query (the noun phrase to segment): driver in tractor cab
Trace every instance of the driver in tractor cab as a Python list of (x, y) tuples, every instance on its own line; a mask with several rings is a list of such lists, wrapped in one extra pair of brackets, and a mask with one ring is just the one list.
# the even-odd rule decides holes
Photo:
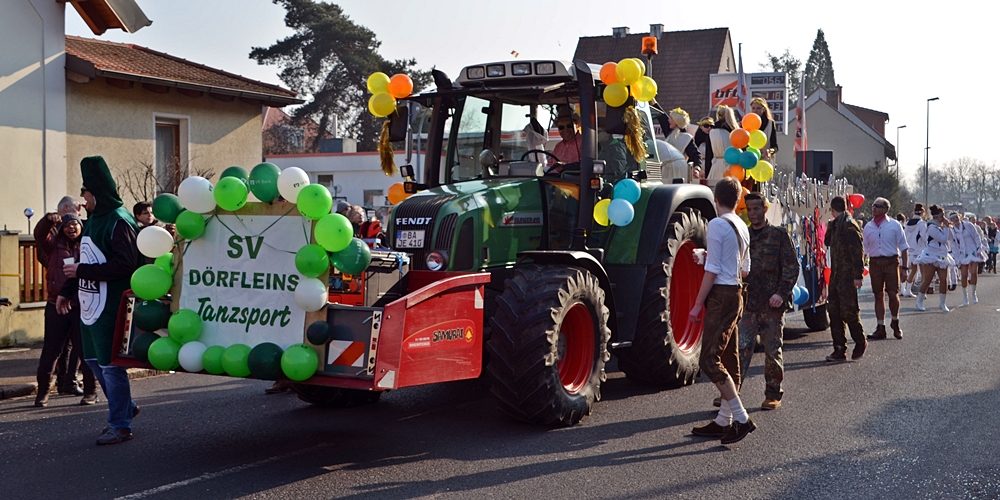
[[(549, 164), (552, 168), (551, 173), (561, 173), (566, 164), (580, 163), (580, 147), (581, 141), (578, 116), (568, 108), (560, 107), (560, 111), (556, 120), (556, 124), (562, 141), (558, 142), (552, 151), (555, 158), (549, 157)], [(559, 165), (555, 165), (558, 158)]]

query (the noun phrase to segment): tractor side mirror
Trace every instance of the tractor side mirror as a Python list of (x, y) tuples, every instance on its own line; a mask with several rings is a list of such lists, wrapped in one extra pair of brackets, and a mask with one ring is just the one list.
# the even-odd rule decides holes
[(399, 168), (401, 177), (405, 179), (414, 179), (414, 167), (410, 164), (405, 165), (400, 165)]
[(405, 140), (407, 135), (409, 120), (409, 107), (404, 103), (397, 106), (395, 112), (388, 115), (389, 123), (389, 138), (391, 142), (396, 142)]

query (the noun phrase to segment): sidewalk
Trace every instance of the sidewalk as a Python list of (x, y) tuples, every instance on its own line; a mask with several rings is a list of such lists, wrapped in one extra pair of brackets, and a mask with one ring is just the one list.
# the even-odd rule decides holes
[[(0, 400), (17, 397), (34, 395), (37, 390), (36, 373), (42, 345), (38, 345), (0, 348)], [(150, 369), (133, 369), (128, 370), (130, 379), (141, 378), (166, 373)]]

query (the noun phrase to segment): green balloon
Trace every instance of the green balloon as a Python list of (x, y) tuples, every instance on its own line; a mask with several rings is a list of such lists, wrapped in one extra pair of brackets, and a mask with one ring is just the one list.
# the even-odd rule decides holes
[(148, 350), (148, 359), (150, 364), (155, 368), (159, 370), (166, 371), (174, 370), (179, 367), (178, 355), (181, 345), (169, 337), (162, 337), (152, 342)]
[(200, 214), (186, 210), (177, 216), (176, 225), (177, 233), (182, 237), (188, 240), (193, 240), (198, 238), (204, 234), (206, 225), (204, 217)]
[(288, 379), (298, 382), (306, 380), (313, 376), (318, 369), (319, 358), (315, 350), (311, 347), (305, 344), (296, 344), (289, 347), (283, 354), (281, 358), (281, 367), (283, 372)]
[(358, 238), (353, 238), (346, 248), (331, 255), (331, 263), (339, 270), (347, 274), (358, 274), (364, 271), (371, 262), (371, 254), (368, 245)]
[(310, 344), (321, 346), (330, 340), (330, 331), (329, 322), (322, 320), (314, 322), (308, 326), (306, 333), (306, 337)]
[(158, 257), (154, 260), (154, 264), (162, 269), (168, 273), (172, 275), (174, 271), (173, 260), (173, 253), (167, 253)]
[(328, 188), (319, 184), (311, 184), (302, 188), (298, 193), (296, 203), (301, 214), (312, 220), (317, 220), (328, 214), (330, 214), (333, 206), (333, 200)]
[(278, 345), (268, 342), (256, 345), (252, 348), (248, 356), (248, 364), (251, 375), (255, 378), (269, 380), (275, 380), (279, 378), (282, 373), (280, 364), (283, 351)]
[(250, 375), (250, 370), (248, 364), (248, 358), (251, 348), (244, 344), (234, 344), (226, 348), (222, 356), (222, 366), (224, 370), (228, 375), (236, 377), (246, 377)]
[(233, 212), (238, 210), (246, 204), (249, 191), (245, 183), (236, 177), (224, 177), (219, 180), (213, 191), (213, 195), (217, 205), (224, 210)]
[(133, 293), (138, 297), (145, 300), (155, 300), (160, 298), (166, 294), (170, 289), (172, 285), (172, 279), (170, 275), (162, 269), (153, 264), (147, 264), (140, 267), (132, 274), (130, 283)]
[(155, 197), (152, 204), (153, 215), (159, 220), (166, 223), (174, 223), (177, 217), (184, 209), (182, 204), (176, 195), (169, 193), (164, 193)]
[(203, 366), (206, 372), (210, 374), (217, 375), (223, 374), (225, 371), (223, 367), (222, 360), (225, 348), (221, 346), (215, 345), (207, 348), (203, 355)]
[(279, 195), (277, 180), (281, 170), (274, 164), (265, 162), (257, 165), (252, 169), (249, 178), (249, 190), (261, 201), (267, 203), (274, 201)]
[(169, 336), (177, 342), (182, 345), (188, 342), (194, 341), (199, 339), (202, 332), (203, 326), (202, 318), (194, 311), (190, 309), (179, 309), (169, 318), (168, 325)]
[(318, 243), (329, 252), (339, 252), (348, 246), (354, 237), (354, 230), (350, 221), (344, 215), (337, 213), (325, 215), (316, 222), (314, 230), (315, 238)]
[(133, 312), (133, 323), (140, 329), (150, 332), (166, 327), (171, 316), (170, 307), (166, 304), (157, 300), (144, 300), (137, 303)]
[(240, 166), (230, 166), (225, 169), (221, 174), (220, 179), (230, 177), (236, 178), (243, 182), (245, 185), (248, 184), (249, 179), (249, 175), (246, 169)]
[(138, 360), (144, 362), (149, 362), (148, 353), (150, 347), (160, 336), (154, 333), (147, 331), (143, 331), (138, 333), (131, 346), (131, 354)]
[(327, 271), (329, 264), (328, 255), (325, 249), (321, 246), (317, 244), (307, 244), (300, 248), (295, 257), (295, 266), (299, 273), (308, 277), (315, 278), (321, 275)]

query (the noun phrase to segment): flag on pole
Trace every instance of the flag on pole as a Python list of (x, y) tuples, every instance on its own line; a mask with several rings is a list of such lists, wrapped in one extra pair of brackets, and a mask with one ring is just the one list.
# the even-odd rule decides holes
[(802, 155), (802, 172), (807, 173), (806, 160), (806, 152), (808, 148), (808, 143), (806, 123), (805, 104), (806, 97), (805, 92), (805, 75), (803, 74), (800, 82), (800, 86), (798, 103), (795, 110), (796, 128), (794, 143), (794, 153)]
[(742, 53), (742, 43), (740, 43), (738, 47), (738, 68), (737, 91), (737, 106), (740, 116), (745, 116), (748, 112), (748, 102), (747, 95), (748, 91), (745, 78), (745, 74), (743, 70)]

